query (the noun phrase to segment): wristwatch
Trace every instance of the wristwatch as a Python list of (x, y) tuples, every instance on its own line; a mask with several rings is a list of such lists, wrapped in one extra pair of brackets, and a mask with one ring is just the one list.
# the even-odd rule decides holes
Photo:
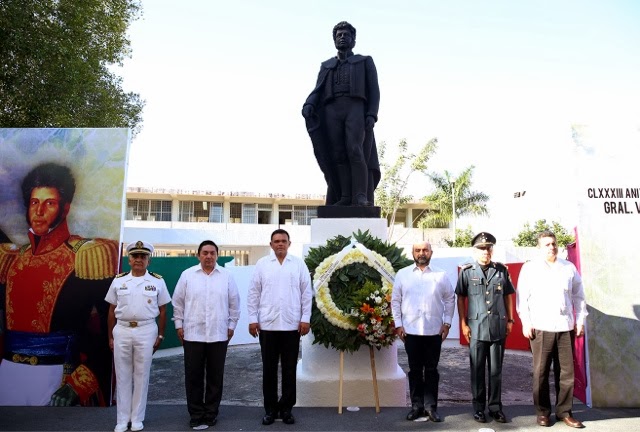
[(164, 339), (164, 336), (162, 335), (158, 335), (158, 338), (162, 340)]
[(450, 326), (452, 325), (448, 323), (444, 323), (444, 327), (445, 326), (448, 328), (452, 327)]
[(515, 323), (515, 320), (511, 319), (507, 320), (508, 323)]

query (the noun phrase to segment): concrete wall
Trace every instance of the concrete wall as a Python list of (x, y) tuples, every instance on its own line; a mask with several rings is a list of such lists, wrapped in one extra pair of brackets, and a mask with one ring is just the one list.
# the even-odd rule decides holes
[[(577, 180), (574, 192), (579, 210), (578, 239), (581, 266), (589, 310), (587, 322), (587, 332), (589, 387), (591, 403), (594, 407), (640, 407), (640, 395), (637, 384), (640, 373), (640, 290), (637, 285), (637, 264), (640, 241), (640, 205), (637, 160), (629, 155), (629, 149), (637, 148), (640, 141), (640, 133), (637, 127), (626, 125), (594, 125), (576, 130), (575, 147), (576, 161), (575, 172)], [(619, 187), (622, 193), (620, 197), (616, 191)]]

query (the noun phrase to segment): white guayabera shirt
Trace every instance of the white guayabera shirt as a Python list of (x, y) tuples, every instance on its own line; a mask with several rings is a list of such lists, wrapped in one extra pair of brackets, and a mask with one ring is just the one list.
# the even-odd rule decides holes
[(304, 261), (297, 257), (287, 254), (282, 263), (278, 261), (277, 257), (273, 253), (258, 260), (249, 288), (247, 306), (249, 323), (259, 323), (261, 330), (274, 331), (287, 331), (298, 330), (300, 322), (310, 323), (312, 296), (312, 287), (309, 272)]
[(408, 334), (425, 336), (439, 334), (444, 323), (451, 324), (455, 308), (455, 291), (445, 272), (437, 268), (428, 266), (422, 272), (417, 265), (413, 264), (398, 271), (395, 278), (391, 304), (396, 327), (404, 327), (404, 331)]
[(236, 283), (232, 275), (225, 269), (217, 265), (211, 273), (207, 275), (202, 269), (201, 263), (185, 270), (178, 281), (173, 296), (172, 302), (174, 309), (173, 319), (175, 323), (176, 329), (183, 328), (185, 340), (193, 342), (204, 342), (208, 343), (228, 340), (228, 329), (235, 330), (240, 314), (240, 300)]
[(523, 265), (518, 280), (518, 287), (516, 291), (517, 307), (518, 314), (524, 326), (544, 331), (555, 332), (563, 332), (573, 330), (574, 324), (583, 325), (587, 314), (584, 290), (581, 277), (573, 263), (558, 257), (554, 263), (550, 263), (542, 259), (532, 260)]

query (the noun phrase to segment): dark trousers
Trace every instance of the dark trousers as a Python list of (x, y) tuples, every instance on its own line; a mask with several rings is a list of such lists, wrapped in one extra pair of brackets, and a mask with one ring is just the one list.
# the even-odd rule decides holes
[[(263, 388), (264, 406), (266, 413), (276, 414), (281, 411), (291, 411), (296, 402), (296, 371), (300, 341), (300, 335), (298, 331), (273, 331), (261, 330), (259, 334), (263, 366)], [(278, 400), (278, 363), (281, 363), (281, 377), (282, 397)]]
[(551, 412), (551, 405), (549, 379), (552, 361), (554, 362), (554, 372), (559, 369), (559, 373), (554, 373), (554, 377), (556, 388), (556, 400), (555, 413), (557, 418), (563, 418), (571, 415), (573, 399), (574, 381), (573, 344), (574, 331), (562, 332), (551, 332), (536, 330), (534, 339), (530, 341), (533, 357), (533, 397), (537, 415), (549, 416)]
[(471, 379), (472, 401), (474, 411), (484, 411), (487, 403), (487, 393), (486, 370), (489, 369), (488, 390), (489, 388), (488, 403), (489, 410), (494, 412), (502, 409), (501, 396), (502, 370), (504, 355), (504, 348), (505, 340), (493, 341), (479, 341), (472, 338), (470, 342), (470, 365)]
[(405, 348), (408, 357), (409, 371), (408, 376), (411, 402), (413, 408), (424, 408), (433, 410), (437, 409), (439, 379), (438, 366), (441, 351), (442, 339), (441, 335), (425, 336), (413, 335), (407, 334), (405, 338)]
[(213, 418), (217, 416), (222, 396), (224, 370), (228, 341), (210, 343), (198, 342), (191, 342), (184, 340), (184, 349), (185, 382), (188, 411), (192, 420), (198, 420), (206, 418)]
[(363, 99), (347, 97), (338, 97), (325, 105), (324, 113), (325, 129), (329, 138), (331, 159), (336, 166), (348, 166), (351, 177), (351, 190), (342, 190), (349, 187), (348, 182), (341, 182), (342, 196), (354, 196), (361, 193), (367, 196), (368, 169), (367, 164), (371, 151), (371, 144), (365, 141), (365, 108)]

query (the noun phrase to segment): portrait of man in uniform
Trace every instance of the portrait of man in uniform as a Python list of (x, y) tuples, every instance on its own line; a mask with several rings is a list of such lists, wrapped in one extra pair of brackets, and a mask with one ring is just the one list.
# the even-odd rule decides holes
[[(107, 320), (108, 304), (103, 300), (119, 266), (119, 234), (111, 238), (76, 234), (69, 223), (74, 214), (76, 193), (78, 189), (78, 161), (55, 161), (36, 162), (20, 179), (0, 179), (7, 190), (14, 190), (13, 195), (5, 194), (1, 196), (2, 223), (8, 225), (0, 247), (0, 304), (2, 324), (2, 358), (0, 362), (0, 385), (4, 389), (0, 396), (0, 405), (46, 405), (65, 406), (72, 405), (103, 406), (111, 403), (112, 361), (107, 336)], [(16, 198), (22, 203), (22, 219), (26, 224), (26, 240), (16, 227), (16, 220), (11, 201)], [(121, 182), (119, 191), (113, 191), (121, 206), (124, 190)]]

